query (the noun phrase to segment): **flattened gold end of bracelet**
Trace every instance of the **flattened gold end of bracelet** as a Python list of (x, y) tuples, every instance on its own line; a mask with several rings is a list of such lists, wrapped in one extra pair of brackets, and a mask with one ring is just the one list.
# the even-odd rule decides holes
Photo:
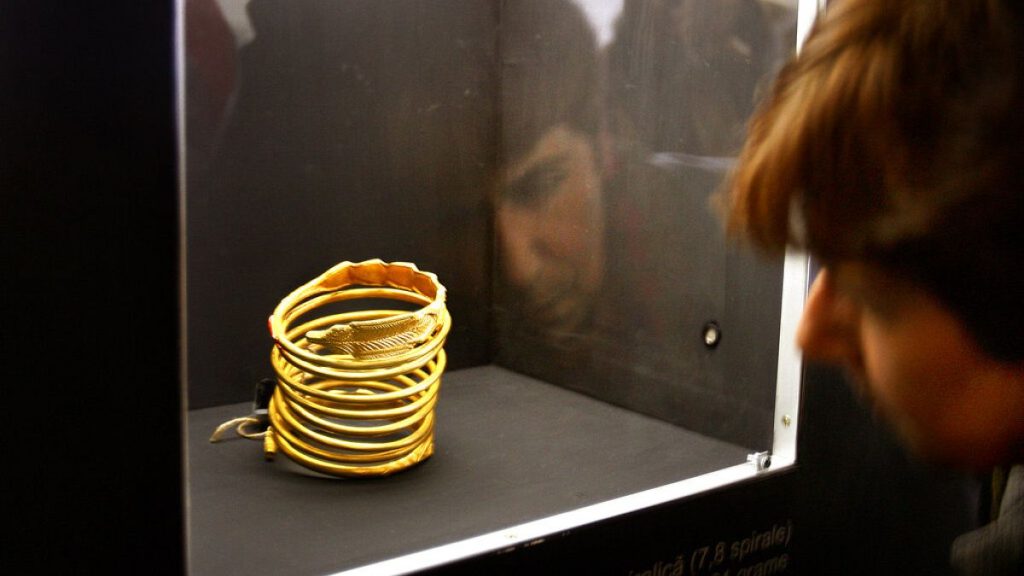
[(264, 450), (264, 458), (268, 461), (272, 461), (275, 459), (277, 452), (277, 444), (275, 440), (273, 428), (268, 428), (263, 438)]

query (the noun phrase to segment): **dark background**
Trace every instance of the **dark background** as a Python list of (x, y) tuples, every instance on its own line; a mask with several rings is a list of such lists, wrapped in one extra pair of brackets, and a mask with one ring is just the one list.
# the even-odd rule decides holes
[[(8, 457), (3, 483), (5, 502), (18, 504), (18, 514), (5, 514), (4, 566), (19, 565), (26, 574), (71, 571), (182, 573), (184, 564), (179, 308), (177, 169), (175, 136), (172, 2), (109, 2), (87, 5), (37, 1), (7, 4), (0, 22), (0, 73), (2, 77), (2, 151), (3, 287), (5, 328), (2, 342), (8, 403), (4, 439)], [(501, 568), (535, 571), (541, 566), (640, 568), (684, 545), (742, 534), (770, 519), (794, 518), (794, 569), (802, 573), (942, 573), (949, 539), (971, 523), (969, 479), (911, 462), (854, 402), (835, 374), (811, 370), (806, 377), (799, 466), (789, 473), (576, 531), (541, 546), (477, 560)]]
[(178, 195), (172, 2), (113, 1), (92, 5), (62, 2), (13, 2), (5, 4), (0, 24), (0, 201), (3, 315), (2, 349), (5, 400), (3, 489), (5, 541), (1, 549), (3, 570), (27, 573), (181, 573), (184, 568), (184, 538), (179, 309)]

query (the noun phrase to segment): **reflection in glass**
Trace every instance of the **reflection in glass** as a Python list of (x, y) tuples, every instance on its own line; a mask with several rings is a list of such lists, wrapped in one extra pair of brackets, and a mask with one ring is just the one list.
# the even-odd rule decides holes
[(502, 155), (503, 163), (495, 204), (498, 277), (496, 311), (499, 331), (498, 358), (518, 368), (516, 358), (547, 348), (560, 352), (578, 349), (592, 322), (594, 301), (603, 288), (605, 252), (601, 135), (602, 121), (599, 63), (594, 35), (583, 13), (572, 2), (527, 1), (504, 4), (501, 16)]
[[(726, 244), (709, 201), (731, 164), (761, 90), (791, 48), (795, 6), (747, 0), (716, 2), (641, 0), (618, 2), (520, 2), (504, 4), (501, 15), (502, 169), (495, 204), (498, 243), (495, 302), (498, 361), (523, 372), (655, 417), (751, 448), (771, 445), (778, 311), (780, 291), (781, 262), (765, 263)], [(720, 326), (721, 346), (704, 344), (703, 331), (708, 322)], [(608, 8), (613, 5), (622, 12), (610, 18)]]

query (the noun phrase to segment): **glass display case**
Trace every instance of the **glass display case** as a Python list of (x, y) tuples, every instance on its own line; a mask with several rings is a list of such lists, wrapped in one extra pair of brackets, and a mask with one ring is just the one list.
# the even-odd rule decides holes
[[(792, 338), (807, 283), (807, 258), (766, 259), (726, 240), (715, 207), (716, 196), (742, 140), (746, 121), (783, 61), (793, 53), (819, 7), (816, 0), (533, 0), (505, 1), (184, 0), (184, 90), (188, 511), (190, 571), (195, 574), (381, 574), (418, 572), (469, 558), (544, 544), (572, 530), (783, 470), (795, 463), (802, 366)], [(217, 425), (250, 413), (257, 383), (274, 378), (266, 320), (282, 297), (341, 261), (413, 262), (445, 285), (452, 324), (433, 430), (434, 455), (412, 468), (381, 478), (331, 479), (289, 465), (287, 457), (265, 463), (260, 443), (238, 438), (208, 442)]]

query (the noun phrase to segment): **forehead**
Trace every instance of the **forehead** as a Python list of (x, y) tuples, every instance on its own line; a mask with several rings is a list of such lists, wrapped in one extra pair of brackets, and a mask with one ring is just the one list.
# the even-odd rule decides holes
[(507, 180), (514, 180), (523, 176), (532, 169), (537, 166), (555, 159), (562, 161), (571, 159), (576, 155), (589, 152), (589, 142), (583, 134), (570, 128), (564, 124), (560, 124), (549, 129), (528, 151), (525, 157), (513, 162), (506, 176)]

